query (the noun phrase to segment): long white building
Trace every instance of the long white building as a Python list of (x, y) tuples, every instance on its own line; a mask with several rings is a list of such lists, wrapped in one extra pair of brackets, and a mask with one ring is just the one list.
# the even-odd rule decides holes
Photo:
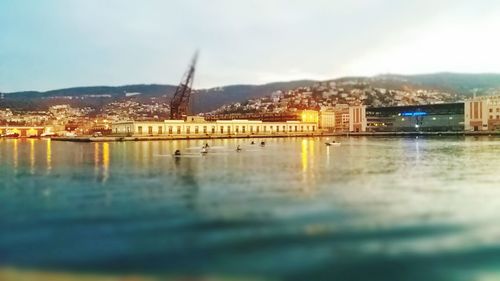
[(252, 135), (298, 133), (311, 133), (318, 130), (318, 122), (312, 122), (293, 121), (279, 122), (266, 122), (250, 120), (221, 120), (213, 122), (208, 122), (199, 117), (189, 117), (185, 120), (145, 121), (125, 121), (117, 122), (112, 124), (112, 132), (116, 135), (145, 136), (172, 135), (172, 136), (179, 135), (185, 136), (194, 135)]

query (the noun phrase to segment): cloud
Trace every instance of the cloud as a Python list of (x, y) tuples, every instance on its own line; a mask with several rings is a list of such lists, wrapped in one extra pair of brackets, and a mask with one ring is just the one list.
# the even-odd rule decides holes
[(80, 85), (111, 85), (137, 83), (178, 83), (194, 51), (199, 48), (201, 53), (195, 85), (200, 88), (236, 83), (255, 83), (304, 78), (323, 79), (347, 75), (375, 74), (388, 72), (483, 71), (500, 71), (500, 64), (497, 58), (498, 40), (494, 35), (499, 27), (500, 4), (495, 1), (436, 0), (404, 1), (378, 0), (295, 1), (275, 0), (232, 1), (226, 0), (203, 1), (199, 0), (171, 1), (147, 0), (102, 1), (94, 0), (55, 0), (39, 1), (20, 0), (0, 2), (0, 90), (48, 89)]

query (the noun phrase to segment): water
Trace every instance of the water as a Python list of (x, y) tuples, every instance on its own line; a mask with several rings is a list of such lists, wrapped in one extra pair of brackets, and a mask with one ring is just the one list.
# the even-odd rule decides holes
[[(170, 141), (103, 143), (71, 143), (46, 140), (0, 140), (0, 277), (2, 267), (47, 272), (114, 274), (133, 274), (160, 278), (209, 276), (235, 280), (500, 280), (500, 138), (444, 138), (336, 138), (343, 143), (340, 147), (326, 147), (327, 138), (266, 139), (266, 147), (250, 144), (250, 140), (210, 140), (210, 153), (202, 157), (198, 152), (205, 141)], [(177, 148), (184, 152), (180, 159), (170, 156)], [(243, 149), (242, 153), (234, 151), (238, 143)]]

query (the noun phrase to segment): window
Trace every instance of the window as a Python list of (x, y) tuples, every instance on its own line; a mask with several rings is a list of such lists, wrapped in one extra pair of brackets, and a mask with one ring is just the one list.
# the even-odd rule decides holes
[(199, 132), (199, 126), (195, 126), (194, 132), (196, 133), (194, 134), (198, 134)]
[(181, 126), (177, 126), (177, 134), (181, 134)]
[(493, 109), (490, 108), (489, 111), (491, 114), (493, 111)]
[(190, 134), (190, 126), (187, 126), (186, 129), (186, 134)]
[(173, 128), (174, 127), (170, 126), (168, 128), (168, 134), (172, 134), (173, 132)]
[(260, 126), (257, 126), (256, 128), (256, 132), (259, 133), (260, 129)]
[(216, 128), (215, 126), (212, 126), (211, 130), (212, 134), (215, 134)]
[(224, 128), (222, 125), (220, 128), (220, 133), (223, 134), (224, 132)]
[(298, 126), (294, 126), (296, 127), (294, 128), (296, 133), (298, 130)]
[(206, 134), (207, 132), (207, 126), (203, 126), (203, 133)]
[(304, 130), (304, 126), (301, 126), (301, 132), (305, 131)]
[(142, 126), (138, 126), (138, 134), (142, 134)]
[(283, 132), (286, 132), (286, 126), (283, 126)]
[(148, 126), (148, 134), (151, 135), (153, 134), (153, 126)]
[(230, 134), (231, 132), (231, 127), (229, 126), (227, 126), (227, 133)]
[(266, 130), (266, 126), (263, 126), (263, 132), (264, 132), (268, 131)]
[(158, 128), (158, 134), (162, 134), (163, 132), (162, 128), (163, 129), (162, 125), (161, 127), (160, 125)]
[(238, 133), (239, 131), (239, 126), (235, 126), (235, 133)]
[(250, 133), (253, 133), (253, 126), (250, 126)]
[(246, 127), (244, 126), (242, 126), (242, 133), (245, 133), (246, 131)]
[(276, 131), (279, 132), (280, 131), (279, 126), (276, 126)]

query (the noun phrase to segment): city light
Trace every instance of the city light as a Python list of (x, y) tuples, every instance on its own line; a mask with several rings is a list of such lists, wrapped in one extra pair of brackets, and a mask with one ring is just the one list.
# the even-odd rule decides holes
[(425, 116), (428, 114), (425, 112), (405, 112), (401, 113), (401, 116)]

